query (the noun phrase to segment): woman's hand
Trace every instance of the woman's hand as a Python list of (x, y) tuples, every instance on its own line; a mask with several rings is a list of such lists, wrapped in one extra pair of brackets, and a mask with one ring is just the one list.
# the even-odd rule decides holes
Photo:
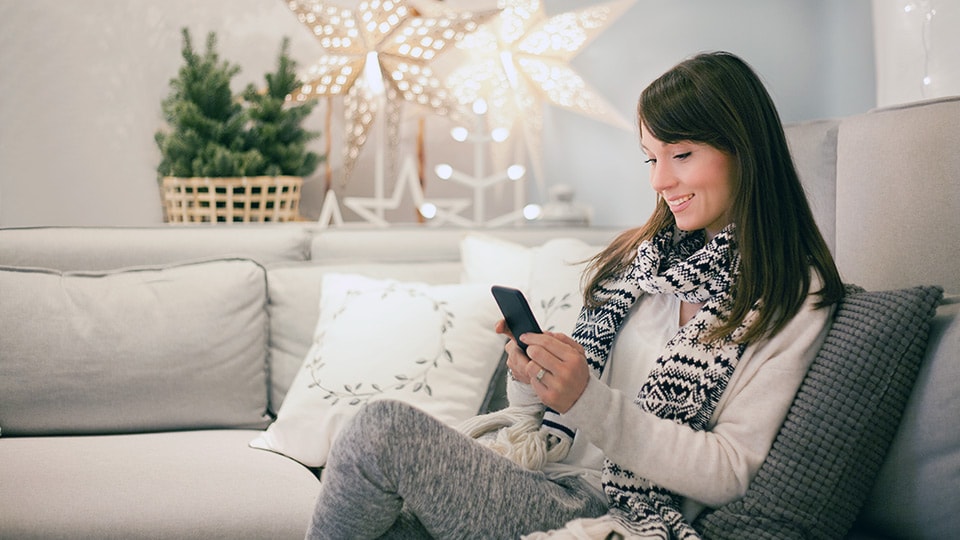
[(495, 326), (495, 331), (499, 334), (506, 336), (509, 340), (505, 345), (504, 349), (507, 354), (507, 367), (512, 378), (524, 384), (531, 384), (530, 377), (526, 372), (530, 360), (519, 346), (504, 320), (501, 319)]
[(496, 331), (511, 338), (504, 348), (508, 355), (507, 365), (515, 379), (522, 383), (530, 385), (543, 403), (557, 412), (564, 413), (579, 399), (587, 385), (590, 375), (582, 346), (567, 335), (553, 332), (523, 334), (520, 338), (527, 346), (527, 354), (523, 352), (503, 320), (496, 324)]

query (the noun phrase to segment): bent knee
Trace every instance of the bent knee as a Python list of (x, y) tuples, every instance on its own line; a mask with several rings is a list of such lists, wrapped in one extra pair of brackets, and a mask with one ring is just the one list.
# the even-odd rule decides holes
[(401, 401), (390, 399), (385, 399), (370, 402), (361, 407), (357, 414), (354, 422), (369, 428), (392, 430), (404, 427), (412, 421), (411, 419), (424, 413), (410, 404)]
[(429, 416), (422, 411), (406, 403), (394, 400), (379, 400), (363, 405), (351, 420), (340, 431), (331, 450), (331, 460), (336, 461), (342, 459), (353, 460), (362, 455), (379, 462), (393, 460), (395, 452), (409, 452), (409, 437), (419, 433), (423, 418)]
[(421, 421), (417, 418), (426, 414), (407, 403), (395, 400), (377, 400), (363, 405), (353, 418), (343, 429), (339, 438), (348, 439), (354, 444), (361, 443), (365, 446), (381, 442), (394, 441), (405, 433), (416, 429), (415, 426)]

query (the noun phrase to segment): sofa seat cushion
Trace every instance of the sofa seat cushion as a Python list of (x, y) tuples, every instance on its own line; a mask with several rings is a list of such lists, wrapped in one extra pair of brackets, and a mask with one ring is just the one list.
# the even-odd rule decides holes
[(309, 469), (279, 455), (248, 448), (247, 442), (258, 433), (253, 430), (210, 430), (143, 434), (60, 437), (0, 438), (0, 536), (21, 539), (40, 538), (111, 539), (148, 538), (259, 539), (303, 538), (320, 484)]

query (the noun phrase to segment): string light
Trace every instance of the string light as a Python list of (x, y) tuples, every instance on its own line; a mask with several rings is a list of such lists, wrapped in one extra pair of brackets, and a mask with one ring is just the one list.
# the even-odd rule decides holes
[[(487, 175), (484, 169), (485, 154), (484, 147), (494, 139), (492, 134), (486, 132), (484, 117), (489, 111), (486, 101), (478, 98), (472, 105), (475, 120), (473, 132), (462, 126), (451, 129), (451, 136), (459, 142), (467, 142), (473, 145), (474, 169), (472, 174), (463, 173), (447, 163), (441, 163), (435, 166), (434, 171), (439, 180), (456, 182), (473, 190), (473, 197), (471, 201), (473, 208), (473, 218), (467, 218), (457, 213), (438, 209), (430, 215), (421, 211), (421, 215), (429, 219), (442, 218), (453, 224), (466, 227), (486, 226), (495, 227), (513, 222), (523, 218), (522, 206), (525, 198), (525, 185), (521, 181), (526, 173), (526, 168), (519, 164), (512, 164), (504, 170), (493, 174)], [(513, 181), (515, 210), (494, 218), (486, 218), (485, 191), (491, 187), (505, 183)], [(509, 136), (508, 132), (500, 135), (505, 138)]]
[(533, 203), (526, 205), (523, 209), (523, 217), (528, 220), (532, 221), (538, 219), (542, 213), (542, 209), (540, 205), (534, 204)]
[(463, 142), (467, 140), (469, 133), (466, 127), (458, 126), (451, 129), (451, 137), (455, 140), (459, 142)]
[(515, 181), (521, 179), (525, 174), (526, 170), (523, 166), (518, 164), (514, 164), (507, 168), (507, 177), (511, 180)]
[(915, 11), (919, 11), (922, 16), (921, 29), (921, 40), (923, 52), (923, 75), (921, 79), (921, 96), (927, 98), (927, 90), (933, 83), (933, 79), (929, 72), (929, 60), (931, 45), (931, 27), (933, 18), (936, 14), (936, 10), (933, 6), (931, 0), (921, 0), (916, 2), (908, 2), (903, 9), (906, 14), (910, 15)]

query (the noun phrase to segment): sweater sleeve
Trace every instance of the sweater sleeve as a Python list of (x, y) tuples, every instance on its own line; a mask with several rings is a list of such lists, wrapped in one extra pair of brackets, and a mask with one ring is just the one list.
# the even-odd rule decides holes
[(633, 403), (633, 399), (595, 379), (590, 380), (585, 391), (574, 405), (562, 418), (603, 451), (607, 458), (664, 488), (709, 506), (718, 506), (742, 497), (769, 451), (804, 376), (826, 334), (831, 308), (814, 309), (816, 296), (810, 295), (796, 316), (777, 335), (747, 347), (705, 431), (695, 431), (688, 427), (643, 411)]
[(527, 406), (542, 403), (530, 384), (520, 382), (507, 375), (506, 391), (508, 402), (510, 406)]

